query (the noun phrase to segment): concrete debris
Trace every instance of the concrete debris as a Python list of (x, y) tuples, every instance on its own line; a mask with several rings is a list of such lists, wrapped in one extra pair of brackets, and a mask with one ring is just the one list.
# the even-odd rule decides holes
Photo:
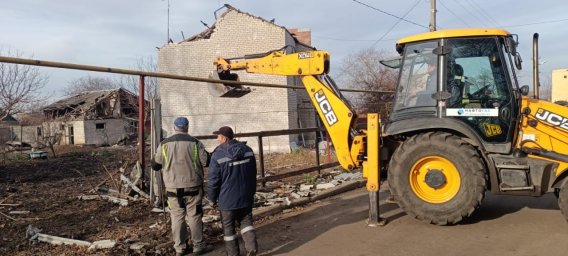
[(41, 231), (40, 229), (36, 228), (31, 225), (29, 225), (26, 230), (26, 238), (33, 244), (40, 242), (45, 242), (54, 245), (67, 245), (88, 246), (90, 250), (112, 248), (116, 245), (116, 241), (112, 240), (104, 240), (96, 241), (92, 243), (87, 241), (72, 239), (54, 236), (40, 233)]
[(334, 187), (337, 186), (332, 183), (321, 183), (323, 184), (318, 184), (316, 185), (316, 189), (319, 190), (329, 189)]
[(273, 205), (277, 203), (281, 203), (287, 206), (291, 204), (291, 202), (288, 197), (281, 197), (279, 198), (267, 199), (266, 205)]
[(279, 181), (267, 181), (266, 184), (267, 187), (275, 187), (282, 186), (283, 184), (283, 182)]
[(275, 193), (279, 195), (284, 194), (287, 192), (282, 188), (277, 188), (273, 190), (273, 193)]
[(210, 223), (215, 222), (220, 220), (220, 216), (216, 215), (204, 215), (202, 218), (203, 223)]
[(128, 206), (129, 201), (126, 199), (119, 198), (106, 195), (83, 195), (78, 197), (81, 200), (89, 200), (104, 199), (118, 204), (122, 206)]
[(99, 240), (101, 241), (96, 241), (91, 244), (88, 249), (89, 250), (105, 249), (112, 248), (116, 245), (116, 241), (112, 240)]
[(307, 191), (313, 189), (314, 185), (301, 184), (300, 187), (300, 191)]
[(309, 197), (311, 193), (310, 191), (297, 191), (299, 192), (295, 192), (302, 197)]
[(9, 214), (16, 215), (23, 215), (28, 214), (31, 212), (29, 211), (10, 211)]
[(291, 192), (293, 193), (290, 193), (290, 197), (294, 198), (295, 199), (301, 198), (302, 196), (295, 192)]
[(90, 242), (79, 240), (71, 239), (48, 235), (46, 234), (38, 233), (31, 238), (29, 239), (32, 241), (36, 239), (37, 239), (37, 241), (49, 243), (55, 245), (69, 245), (86, 246), (90, 246), (93, 244)]
[(144, 247), (150, 245), (147, 243), (141, 242), (137, 242), (135, 243), (131, 245), (130, 244), (130, 249), (135, 251), (143, 249)]
[(341, 181), (358, 180), (362, 179), (362, 173), (360, 172), (356, 172), (347, 173), (349, 172), (344, 172), (340, 174), (335, 176), (334, 179), (335, 180)]
[(255, 202), (260, 201), (266, 201), (268, 199), (272, 199), (277, 197), (279, 196), (275, 193), (270, 193), (256, 192), (255, 195)]
[(142, 196), (146, 198), (150, 198), (150, 196), (139, 188), (128, 178), (122, 174), (120, 175), (121, 181), (125, 182), (130, 188), (131, 188), (135, 191)]
[(26, 238), (28, 238), (32, 237), (36, 234), (41, 232), (41, 229), (31, 226), (33, 225), (28, 225), (27, 229), (26, 230)]

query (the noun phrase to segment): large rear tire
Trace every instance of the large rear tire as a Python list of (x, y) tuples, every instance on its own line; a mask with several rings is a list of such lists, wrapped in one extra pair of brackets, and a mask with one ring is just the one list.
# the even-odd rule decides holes
[(480, 204), (484, 196), (486, 188), (486, 179), (483, 161), (474, 147), (457, 136), (442, 132), (430, 132), (412, 136), (400, 146), (394, 153), (389, 165), (388, 179), (391, 193), (398, 204), (407, 214), (420, 220), (438, 225), (454, 224), (471, 215)]
[(559, 191), (558, 196), (558, 202), (560, 210), (567, 222), (568, 220), (568, 179), (566, 180), (565, 180)]

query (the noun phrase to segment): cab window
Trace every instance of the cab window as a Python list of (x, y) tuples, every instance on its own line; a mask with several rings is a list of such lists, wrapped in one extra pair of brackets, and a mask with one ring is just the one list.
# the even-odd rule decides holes
[(405, 48), (403, 63), (401, 69), (399, 85), (397, 89), (395, 110), (417, 107), (431, 107), (436, 106), (436, 101), (432, 96), (437, 90), (437, 56), (431, 51), (438, 46), (437, 41), (426, 42), (408, 45)]

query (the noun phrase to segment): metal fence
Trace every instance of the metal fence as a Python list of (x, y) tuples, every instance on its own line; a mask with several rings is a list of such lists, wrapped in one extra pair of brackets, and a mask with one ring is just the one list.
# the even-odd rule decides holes
[[(320, 175), (322, 169), (334, 167), (339, 165), (338, 161), (322, 164), (320, 162), (319, 146), (316, 139), (315, 147), (316, 153), (316, 166), (312, 166), (305, 168), (277, 175), (266, 176), (264, 161), (263, 138), (265, 137), (286, 135), (306, 133), (310, 133), (311, 132), (316, 133), (316, 138), (318, 137), (318, 133), (323, 131), (317, 128), (302, 128), (298, 129), (278, 130), (235, 134), (234, 137), (257, 137), (258, 141), (258, 150), (261, 178), (257, 180), (257, 183), (262, 183), (263, 187), (266, 181), (274, 181), (289, 177), (317, 171)], [(195, 138), (203, 140), (208, 139), (214, 139), (218, 137), (215, 135), (209, 135), (205, 136), (195, 136)]]

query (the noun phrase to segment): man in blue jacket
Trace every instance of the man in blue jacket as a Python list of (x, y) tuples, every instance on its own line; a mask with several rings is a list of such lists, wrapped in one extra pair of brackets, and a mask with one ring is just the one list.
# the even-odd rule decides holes
[(258, 250), (258, 247), (254, 230), (252, 216), (252, 209), (254, 201), (254, 195), (256, 191), (256, 176), (257, 172), (255, 156), (251, 148), (244, 143), (233, 139), (234, 135), (233, 130), (229, 127), (225, 126), (214, 132), (217, 136), (217, 140), (220, 144), (212, 154), (208, 172), (208, 195), (211, 202), (218, 207), (221, 213), (226, 251), (228, 256), (239, 255), (240, 251), (236, 231), (235, 233), (236, 224), (240, 222), (240, 231), (243, 238), (247, 255), (255, 256)]

